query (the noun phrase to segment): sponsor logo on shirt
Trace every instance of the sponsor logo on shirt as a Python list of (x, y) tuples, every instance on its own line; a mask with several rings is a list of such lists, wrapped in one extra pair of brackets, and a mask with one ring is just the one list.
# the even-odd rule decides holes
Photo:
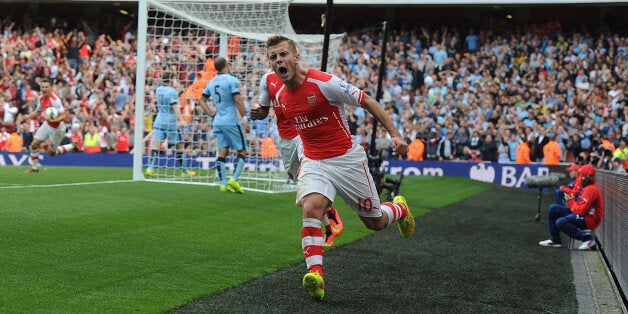
[(296, 116), (294, 117), (295, 123), (295, 128), (298, 130), (303, 130), (316, 127), (323, 124), (329, 120), (330, 119), (326, 116), (320, 117), (313, 120), (309, 120), (308, 117), (304, 116)]

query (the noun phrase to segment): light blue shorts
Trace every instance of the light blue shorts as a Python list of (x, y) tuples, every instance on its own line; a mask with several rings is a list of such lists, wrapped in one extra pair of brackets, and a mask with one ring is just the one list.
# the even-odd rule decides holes
[(168, 141), (169, 146), (170, 145), (174, 145), (182, 141), (182, 134), (181, 130), (178, 126), (177, 128), (163, 129), (159, 128), (155, 128), (154, 131), (154, 140), (160, 142), (164, 142), (167, 137)]
[(244, 127), (238, 124), (238, 125), (213, 125), (213, 131), (216, 141), (216, 145), (217, 149), (228, 147), (235, 150), (239, 151), (243, 150), (247, 147), (246, 143), (246, 139)]

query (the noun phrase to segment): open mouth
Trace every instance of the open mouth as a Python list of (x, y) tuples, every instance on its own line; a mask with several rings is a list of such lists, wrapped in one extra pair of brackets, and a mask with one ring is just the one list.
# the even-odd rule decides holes
[(285, 76), (288, 72), (288, 69), (284, 67), (278, 67), (278, 73), (283, 76), (284, 74)]

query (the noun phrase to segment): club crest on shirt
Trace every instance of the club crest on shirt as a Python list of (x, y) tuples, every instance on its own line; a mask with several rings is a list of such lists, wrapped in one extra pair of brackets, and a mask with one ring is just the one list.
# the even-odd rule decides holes
[(308, 104), (311, 104), (309, 105), (314, 106), (316, 103), (316, 95), (314, 94), (309, 96), (308, 95), (307, 100)]

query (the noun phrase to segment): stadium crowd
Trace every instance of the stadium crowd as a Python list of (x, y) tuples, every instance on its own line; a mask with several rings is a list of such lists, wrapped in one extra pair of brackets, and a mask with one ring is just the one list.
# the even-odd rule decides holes
[[(556, 142), (560, 151), (558, 162), (593, 162), (601, 168), (623, 171), (628, 167), (628, 109), (626, 102), (628, 71), (628, 37), (613, 30), (583, 30), (576, 32), (563, 30), (559, 22), (552, 21), (545, 24), (531, 24), (496, 33), (489, 29), (458, 28), (443, 26), (393, 30), (388, 42), (381, 102), (411, 146), (408, 156), (395, 156), (390, 147), (390, 141), (381, 128), (373, 134), (372, 119), (361, 108), (347, 108), (350, 130), (367, 150), (374, 135), (376, 148), (382, 152), (384, 158), (404, 158), (415, 160), (484, 161), (510, 163), (517, 162), (517, 148), (523, 142), (529, 147), (530, 162), (547, 162), (542, 148), (549, 142)], [(46, 76), (54, 82), (53, 88), (71, 114), (66, 122), (67, 136), (62, 145), (76, 139), (84, 152), (128, 152), (133, 146), (135, 98), (136, 39), (130, 25), (125, 25), (118, 39), (99, 32), (97, 23), (81, 21), (74, 25), (55, 19), (35, 23), (28, 19), (17, 21), (5, 17), (1, 25), (0, 111), (2, 126), (0, 133), (0, 149), (15, 152), (26, 151), (40, 122), (37, 118), (25, 122), (24, 117), (34, 109), (39, 80)], [(207, 59), (216, 55), (216, 38), (199, 32), (197, 38), (188, 37), (184, 41), (171, 34), (169, 43), (159, 36), (150, 37), (149, 43), (158, 53), (149, 54), (147, 86), (166, 68), (182, 73), (174, 86), (182, 89), (199, 79), (208, 65)], [(336, 63), (330, 72), (376, 96), (382, 30), (365, 30), (347, 34), (337, 52)], [(185, 132), (193, 154), (214, 154), (211, 130), (211, 119), (199, 110), (191, 110)], [(264, 141), (266, 147), (252, 149), (255, 154), (266, 151), (277, 153), (270, 140), (278, 135), (271, 121), (253, 123), (250, 138), (255, 147)], [(247, 107), (256, 101), (257, 79), (265, 69), (263, 56), (253, 54), (256, 70), (241, 77)], [(150, 114), (155, 95), (148, 89), (145, 109)], [(243, 56), (235, 55), (231, 60), (237, 64)], [(151, 120), (149, 115), (144, 119), (149, 129)]]

